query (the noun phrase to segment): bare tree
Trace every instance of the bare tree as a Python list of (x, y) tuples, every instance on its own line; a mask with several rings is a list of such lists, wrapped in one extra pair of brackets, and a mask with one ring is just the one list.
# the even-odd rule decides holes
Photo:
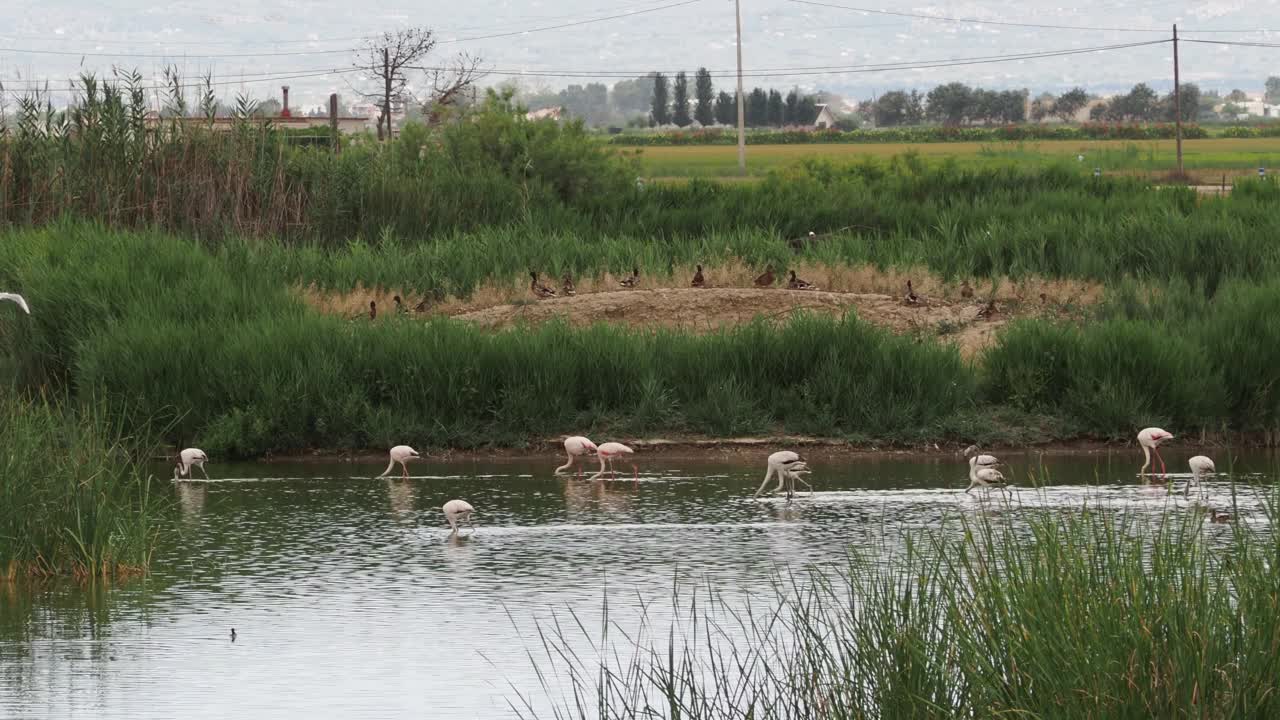
[(442, 67), (426, 69), (431, 95), (423, 101), (424, 112), (430, 124), (435, 124), (448, 109), (456, 105), (465, 98), (468, 90), (474, 88), (476, 83), (487, 74), (481, 67), (481, 59), (464, 52)]
[(407, 82), (405, 71), (431, 52), (437, 43), (431, 29), (415, 27), (385, 33), (368, 41), (355, 66), (364, 72), (369, 79), (381, 82), (381, 88), (375, 93), (360, 93), (367, 98), (380, 99), (380, 112), (378, 132), (380, 138), (390, 138), (392, 134), (392, 108), (403, 103)]

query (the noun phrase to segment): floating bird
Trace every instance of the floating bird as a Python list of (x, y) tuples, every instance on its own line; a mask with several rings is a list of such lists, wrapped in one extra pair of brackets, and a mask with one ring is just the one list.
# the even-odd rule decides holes
[(455, 499), (449, 501), (442, 506), (442, 510), (448, 522), (452, 528), (452, 533), (457, 534), (459, 522), (465, 522), (474, 532), (474, 527), (471, 522), (471, 516), (475, 509), (468, 503), (459, 499)]
[(1008, 490), (1004, 487), (1006, 482), (1002, 474), (993, 467), (979, 467), (978, 457), (969, 457), (970, 470), (969, 475), (970, 483), (965, 492), (969, 493), (975, 486), (983, 487), (994, 486)]
[(209, 460), (205, 452), (197, 448), (188, 448), (180, 451), (174, 470), (174, 480), (187, 477), (193, 477), (191, 468), (196, 467), (200, 469), (206, 480), (210, 479), (203, 465)]
[(1161, 467), (1161, 474), (1166, 474), (1165, 464), (1158, 451), (1159, 445), (1165, 441), (1173, 439), (1173, 435), (1159, 428), (1151, 427), (1139, 431), (1137, 438), (1144, 454), (1144, 463), (1139, 472), (1140, 476), (1144, 473), (1148, 466), (1152, 466), (1151, 455), (1153, 451)]
[(570, 274), (567, 270), (562, 277), (562, 285), (564, 296), (572, 296), (576, 295), (576, 290)]
[(706, 288), (705, 281), (701, 265), (696, 265), (696, 271), (691, 284), (695, 288)]
[(398, 295), (393, 296), (393, 301), (395, 305), (395, 310), (397, 314), (404, 314), (408, 311), (404, 307), (402, 303), (401, 297)]
[(904, 302), (909, 305), (919, 305), (920, 299), (913, 289), (912, 280), (907, 280), (907, 290), (904, 298)]
[(14, 293), (0, 292), (0, 301), (9, 301), (18, 305), (25, 313), (30, 314), (30, 308), (23, 296)]
[(1221, 512), (1214, 508), (1210, 508), (1210, 522), (1219, 524), (1223, 523), (1227, 523), (1231, 521), (1233, 516), (1229, 513)]
[(376, 319), (377, 311), (376, 302), (371, 300), (369, 304), (369, 318), (372, 320)]
[(817, 286), (798, 278), (794, 270), (791, 270), (788, 285), (788, 289), (799, 290), (816, 290)]
[(543, 298), (549, 298), (557, 296), (555, 290), (538, 282), (538, 274), (534, 271), (530, 271), (531, 282), (530, 287), (531, 291), (538, 297)]
[[(575, 466), (578, 457), (592, 455), (597, 453), (597, 447), (591, 440), (582, 436), (570, 436), (564, 442), (564, 447), (568, 457), (568, 462), (554, 471), (556, 475)], [(582, 477), (582, 470), (579, 465), (577, 473), (578, 477)]]
[(765, 272), (755, 278), (754, 283), (757, 287), (769, 287), (773, 286), (775, 279), (771, 263), (766, 268)]
[[(634, 455), (633, 449), (623, 444), (615, 442), (607, 442), (600, 445), (597, 450), (597, 456), (600, 462), (600, 470), (588, 480), (596, 480), (602, 476), (607, 466), (612, 474), (616, 479), (616, 472), (613, 467), (613, 462), (623, 455)], [(632, 461), (633, 477), (638, 483), (638, 468)]]
[(1211, 474), (1216, 472), (1214, 462), (1206, 456), (1198, 455), (1188, 459), (1188, 464), (1192, 472), (1192, 480), (1188, 482), (1183, 495), (1189, 495), (1189, 490), (1192, 483), (1199, 485), (1204, 474)]
[(419, 453), (411, 447), (406, 445), (399, 445), (391, 448), (389, 455), (389, 464), (387, 468), (379, 477), (385, 477), (391, 473), (393, 468), (396, 463), (400, 464), (402, 468), (402, 478), (407, 480), (409, 476), (407, 469), (407, 462), (411, 460), (419, 459)]
[(237, 633), (235, 628), (230, 628), (230, 641), (234, 643), (237, 637)]
[(774, 492), (782, 491), (785, 483), (790, 479), (783, 473), (798, 463), (804, 463), (804, 458), (794, 451), (779, 451), (770, 455), (767, 460), (767, 472), (762, 484), (753, 497), (757, 497), (762, 493), (772, 477), (776, 475), (778, 479), (778, 484)]
[(639, 272), (638, 267), (633, 267), (633, 274), (629, 277), (625, 278), (620, 281), (620, 286), (628, 288), (634, 288), (638, 286), (639, 278)]
[(969, 299), (973, 298), (974, 292), (972, 288), (968, 283), (967, 280), (962, 282), (961, 289), (961, 294), (962, 298)]

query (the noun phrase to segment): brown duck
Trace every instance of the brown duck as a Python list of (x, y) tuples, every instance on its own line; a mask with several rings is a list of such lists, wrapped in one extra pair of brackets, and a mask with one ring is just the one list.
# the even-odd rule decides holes
[(907, 280), (907, 284), (906, 293), (904, 297), (904, 303), (910, 305), (918, 305), (920, 302), (920, 298), (914, 291), (911, 280)]
[(693, 288), (706, 288), (705, 281), (702, 269), (700, 264), (696, 266), (696, 271), (691, 284)]
[(565, 296), (572, 296), (576, 295), (576, 290), (570, 274), (567, 270), (562, 277), (562, 288)]
[(639, 278), (639, 272), (638, 267), (633, 267), (633, 274), (630, 276), (620, 281), (620, 286), (627, 288), (634, 288), (638, 286)]
[(795, 271), (791, 269), (788, 284), (788, 289), (799, 290), (817, 290), (816, 286), (797, 277)]
[(978, 312), (978, 316), (985, 319), (991, 319), (997, 312), (997, 310), (994, 299), (990, 299), (986, 305)]
[(556, 296), (556, 292), (552, 289), (538, 282), (538, 274), (534, 271), (530, 271), (531, 281), (530, 289), (538, 298), (550, 298)]
[(369, 306), (369, 318), (372, 320), (376, 319), (377, 314), (376, 301), (370, 301)]
[(962, 298), (969, 299), (973, 298), (974, 292), (972, 288), (966, 280), (962, 282), (961, 290), (961, 294)]
[(771, 264), (768, 265), (765, 272), (755, 278), (754, 284), (758, 287), (769, 287), (773, 286), (775, 279)]

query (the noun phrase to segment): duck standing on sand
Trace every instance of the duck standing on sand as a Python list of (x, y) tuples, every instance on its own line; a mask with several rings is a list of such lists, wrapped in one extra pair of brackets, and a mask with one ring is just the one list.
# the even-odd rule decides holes
[(369, 316), (370, 320), (375, 320), (377, 315), (376, 301), (370, 301), (369, 306)]
[(702, 267), (700, 264), (696, 266), (696, 271), (692, 281), (691, 286), (695, 288), (706, 288)]
[(791, 270), (788, 285), (788, 289), (799, 290), (816, 290), (817, 286), (798, 278), (794, 270)]
[(754, 279), (754, 284), (758, 287), (772, 287), (775, 280), (772, 266), (771, 264), (766, 267), (766, 271)]
[(904, 303), (908, 305), (918, 305), (920, 302), (920, 298), (915, 292), (912, 285), (912, 281), (908, 279), (907, 284), (906, 293), (904, 297)]
[(633, 267), (633, 274), (629, 277), (625, 278), (619, 282), (621, 286), (627, 288), (634, 288), (638, 286), (639, 278), (639, 272), (638, 267)]
[(556, 292), (552, 289), (538, 282), (538, 274), (534, 271), (530, 271), (531, 281), (530, 289), (538, 298), (550, 298), (556, 296)]
[(989, 320), (996, 315), (997, 311), (994, 299), (990, 299), (984, 307), (978, 311), (978, 317)]
[(962, 282), (961, 289), (961, 296), (966, 299), (970, 299), (974, 296), (974, 292), (972, 288), (966, 280)]
[(570, 274), (567, 270), (563, 276), (562, 283), (563, 292), (565, 296), (572, 296), (576, 295), (576, 290)]
[(397, 314), (405, 314), (407, 311), (403, 305), (401, 297), (398, 295), (393, 296), (393, 301), (395, 305), (395, 310)]

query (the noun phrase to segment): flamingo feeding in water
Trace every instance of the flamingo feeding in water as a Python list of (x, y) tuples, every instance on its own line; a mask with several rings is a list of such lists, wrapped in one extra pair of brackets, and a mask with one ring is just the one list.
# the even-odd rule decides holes
[(1158, 451), (1159, 445), (1165, 441), (1173, 439), (1173, 435), (1162, 429), (1153, 427), (1142, 429), (1136, 436), (1144, 454), (1144, 463), (1139, 472), (1140, 477), (1149, 466), (1153, 466), (1150, 458), (1153, 452), (1161, 468), (1161, 475), (1166, 473), (1165, 464)]
[(799, 463), (799, 471), (807, 471), (807, 466), (804, 465), (804, 458), (794, 451), (779, 451), (770, 455), (767, 460), (767, 471), (763, 482), (753, 497), (758, 497), (762, 493), (772, 477), (776, 475), (778, 480), (778, 484), (775, 489), (775, 493), (784, 489), (784, 485), (791, 479), (786, 473)]
[(979, 448), (976, 444), (968, 446), (963, 452), (964, 456), (976, 459), (976, 465), (981, 468), (990, 467), (995, 467), (1001, 464), (999, 460), (994, 456), (989, 454), (980, 454)]
[(201, 471), (207, 481), (209, 478), (203, 465), (210, 460), (204, 451), (197, 448), (188, 448), (180, 451), (174, 471), (174, 480), (192, 476), (192, 467), (198, 467)]
[[(597, 453), (597, 447), (591, 440), (582, 436), (570, 436), (564, 442), (564, 447), (569, 461), (564, 465), (559, 467), (554, 471), (557, 475), (575, 466), (578, 457), (592, 455)], [(583, 472), (579, 465), (577, 474), (580, 478)]]
[(407, 462), (416, 459), (420, 457), (419, 453), (411, 447), (406, 445), (399, 445), (391, 448), (389, 453), (390, 459), (388, 466), (384, 472), (377, 477), (385, 477), (391, 473), (393, 468), (396, 463), (400, 464), (402, 468), (402, 478), (407, 480), (409, 476), (407, 469)]
[(30, 308), (23, 296), (14, 293), (0, 292), (0, 301), (8, 301), (17, 304), (25, 313), (30, 314)]
[[(597, 450), (597, 456), (600, 462), (600, 470), (588, 480), (595, 480), (601, 477), (605, 471), (607, 466), (613, 477), (616, 477), (616, 472), (613, 467), (613, 462), (622, 455), (634, 455), (633, 449), (621, 443), (613, 442), (607, 442), (600, 445)], [(633, 477), (638, 483), (638, 470), (636, 464), (632, 461)]]
[(454, 499), (446, 503), (442, 506), (442, 510), (448, 522), (452, 528), (452, 533), (457, 534), (460, 522), (465, 522), (474, 532), (474, 527), (471, 522), (471, 516), (475, 509), (468, 502), (458, 499)]
[(1188, 464), (1192, 472), (1192, 480), (1188, 482), (1183, 495), (1189, 495), (1189, 490), (1192, 483), (1199, 485), (1204, 474), (1211, 474), (1216, 472), (1215, 466), (1212, 460), (1206, 456), (1200, 455), (1192, 457), (1188, 460)]
[(969, 473), (970, 483), (965, 492), (969, 494), (974, 487), (987, 487), (994, 486), (1008, 490), (1004, 487), (1006, 482), (1002, 474), (992, 466), (979, 467), (979, 457), (985, 457), (995, 460), (994, 456), (969, 456), (969, 463), (970, 469)]

